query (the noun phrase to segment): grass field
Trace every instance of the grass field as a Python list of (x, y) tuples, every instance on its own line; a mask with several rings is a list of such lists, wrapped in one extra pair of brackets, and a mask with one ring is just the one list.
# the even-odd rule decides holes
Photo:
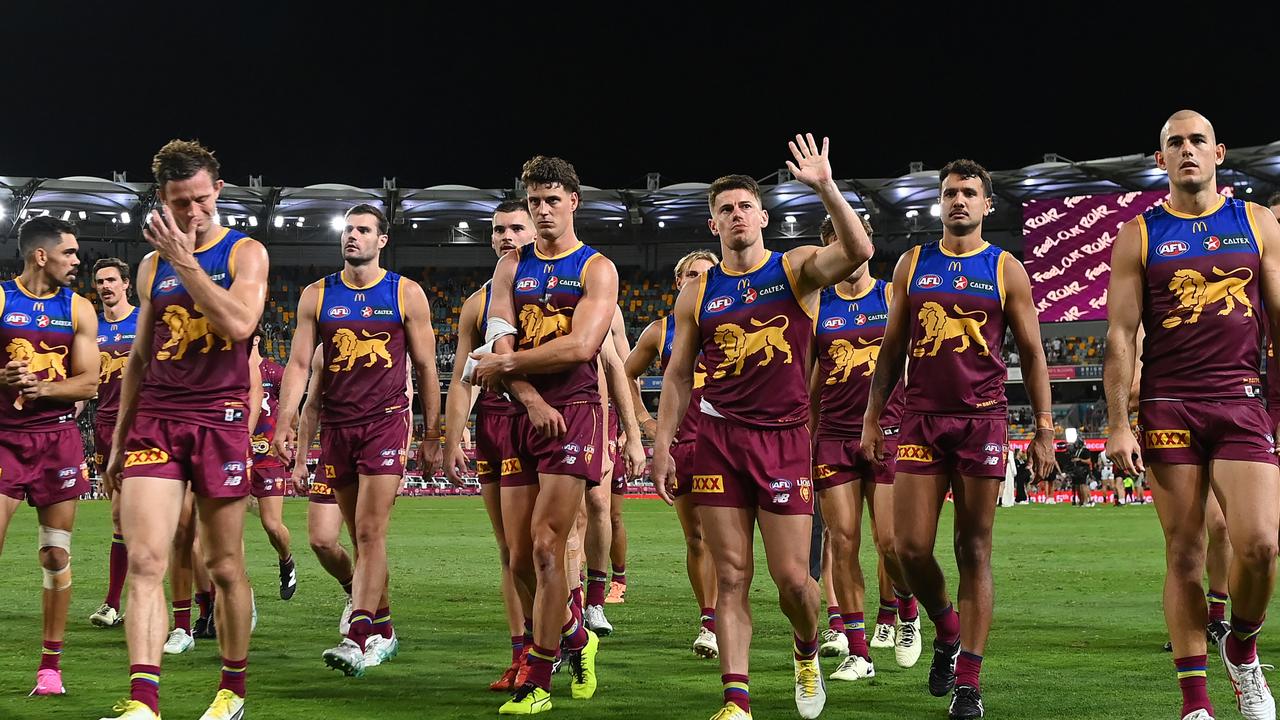
[[(274, 556), (255, 523), (246, 538), (261, 620), (250, 651), (248, 719), (312, 718), (494, 718), (502, 697), (485, 689), (510, 659), (494, 572), (497, 560), (479, 498), (401, 499), (392, 526), (393, 612), (402, 643), (400, 657), (357, 681), (324, 668), (319, 653), (334, 643), (342, 592), (311, 557), (305, 539), (305, 502), (285, 504), (299, 563), (300, 590), (289, 604), (277, 600)], [(1159, 595), (1163, 562), (1158, 527), (1151, 506), (1083, 509), (1061, 506), (1002, 509), (995, 528), (997, 616), (984, 669), (984, 694), (990, 718), (1177, 718), (1179, 704), (1172, 662), (1160, 649), (1164, 637)], [(575, 702), (568, 696), (566, 675), (556, 676), (556, 718), (707, 718), (720, 704), (716, 662), (696, 659), (690, 649), (698, 614), (685, 580), (681, 534), (673, 513), (658, 501), (631, 501), (626, 514), (631, 546), (628, 601), (607, 611), (618, 632), (602, 641), (599, 694), (590, 702)], [(110, 533), (109, 508), (105, 502), (82, 503), (74, 543), (75, 596), (63, 663), (68, 696), (28, 700), (39, 652), (39, 573), (34, 558), (35, 514), (24, 506), (15, 518), (0, 569), (0, 718), (99, 718), (128, 690), (123, 630), (93, 629), (86, 619), (102, 600)], [(927, 695), (927, 652), (915, 669), (899, 670), (887, 651), (874, 651), (878, 676), (868, 683), (830, 683), (826, 718), (946, 718), (946, 702)], [(758, 718), (793, 718), (789, 635), (762, 564), (753, 593), (756, 623), (751, 677), (754, 715)], [(197, 719), (217, 688), (218, 654), (215, 641), (200, 641), (194, 652), (166, 660), (161, 688), (164, 717)], [(1210, 660), (1210, 688), (1220, 718), (1239, 717), (1223, 670), (1215, 655)], [(1262, 637), (1262, 659), (1275, 658), (1277, 643)], [(943, 526), (941, 552), (949, 553), (949, 517)]]

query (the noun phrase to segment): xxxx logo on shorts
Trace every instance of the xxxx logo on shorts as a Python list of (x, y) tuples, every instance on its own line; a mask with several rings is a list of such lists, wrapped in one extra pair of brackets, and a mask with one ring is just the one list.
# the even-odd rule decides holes
[(491, 467), (488, 461), (476, 459), (476, 470), (478, 475), (485, 475), (491, 472)]
[(814, 467), (815, 472), (814, 473), (816, 478), (825, 480), (835, 475), (838, 471), (829, 465), (823, 464), (819, 464)]
[(1147, 449), (1178, 449), (1191, 447), (1189, 430), (1147, 430), (1145, 436)]
[(166, 452), (157, 448), (153, 448), (139, 451), (131, 451), (126, 454), (124, 465), (125, 468), (142, 465), (158, 464), (168, 462), (170, 455)]
[(934, 459), (932, 450), (929, 446), (904, 444), (899, 446), (896, 458), (898, 461), (921, 462), (932, 462)]
[(507, 476), (521, 473), (523, 469), (519, 458), (505, 458), (502, 462), (500, 475)]
[(328, 484), (317, 481), (313, 481), (310, 486), (310, 494), (315, 495), (329, 496), (333, 495), (333, 491)]
[(329, 464), (324, 465), (324, 470), (326, 479), (336, 479), (336, 471), (335, 466)]
[(694, 475), (692, 478), (692, 492), (697, 493), (724, 493), (723, 475)]

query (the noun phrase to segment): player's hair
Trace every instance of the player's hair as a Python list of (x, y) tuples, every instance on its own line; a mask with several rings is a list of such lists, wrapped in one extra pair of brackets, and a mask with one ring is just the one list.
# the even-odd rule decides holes
[(201, 170), (207, 171), (212, 181), (216, 182), (219, 178), (220, 165), (213, 153), (197, 140), (187, 140), (175, 139), (170, 141), (155, 154), (151, 168), (156, 181), (162, 188), (168, 181), (179, 181), (191, 178)]
[(265, 327), (259, 322), (249, 340), (251, 346), (256, 339), (259, 343), (261, 349), (261, 344), (266, 338)]
[(760, 185), (751, 177), (739, 174), (718, 177), (708, 188), (708, 202), (711, 210), (714, 214), (716, 197), (723, 192), (740, 189), (750, 191), (762, 205)]
[(714, 265), (719, 264), (719, 259), (715, 253), (707, 250), (695, 250), (685, 255), (676, 263), (675, 267), (674, 274), (677, 279), (681, 277), (692, 263), (699, 260), (709, 261)]
[(1280, 190), (1271, 194), (1268, 199), (1267, 204), (1268, 207), (1272, 207), (1280, 205)]
[(573, 164), (560, 158), (538, 155), (527, 161), (522, 168), (521, 181), (526, 188), (538, 185), (560, 184), (568, 193), (580, 193), (579, 179)]
[(108, 268), (115, 268), (119, 273), (122, 280), (127, 283), (130, 282), (130, 269), (128, 263), (119, 258), (113, 257), (105, 257), (97, 260), (94, 264), (92, 269), (94, 278), (100, 270)]
[(50, 216), (39, 216), (27, 220), (19, 227), (18, 238), (18, 244), (20, 256), (25, 258), (38, 248), (48, 249), (61, 242), (62, 234), (70, 234), (78, 237), (78, 228), (72, 223)]
[(344, 218), (348, 218), (354, 214), (364, 214), (371, 215), (377, 218), (378, 224), (378, 233), (386, 236), (389, 232), (389, 223), (384, 213), (377, 207), (371, 204), (365, 203), (361, 203), (350, 208), (344, 214)]
[(990, 198), (993, 194), (993, 185), (990, 173), (977, 162), (967, 159), (956, 159), (946, 164), (939, 173), (939, 179), (940, 185), (950, 175), (956, 175), (964, 179), (976, 178), (981, 180), (984, 190), (984, 195)]
[[(832, 220), (829, 215), (821, 224), (819, 230), (821, 239), (824, 245), (828, 245), (835, 240), (836, 233), (835, 228)], [(864, 230), (870, 238), (873, 234), (873, 229), (867, 217), (863, 215), (858, 215)]]
[(504, 200), (496, 206), (493, 212), (494, 215), (500, 213), (523, 212), (530, 215), (527, 202), (519, 200)]

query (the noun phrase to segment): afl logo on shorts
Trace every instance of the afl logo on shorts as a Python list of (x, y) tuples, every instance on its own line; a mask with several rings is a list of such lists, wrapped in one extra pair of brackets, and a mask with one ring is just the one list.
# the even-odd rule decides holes
[(847, 323), (843, 317), (833, 317), (826, 320), (822, 323), (823, 328), (829, 330), (837, 330), (843, 327)]
[(28, 325), (31, 321), (31, 317), (25, 313), (17, 312), (12, 312), (4, 316), (4, 324), (20, 327)]
[(938, 275), (934, 274), (927, 274), (918, 278), (915, 284), (918, 288), (927, 289), (934, 288), (940, 286), (942, 282), (942, 278)]
[(535, 290), (539, 287), (539, 282), (537, 278), (531, 277), (526, 277), (518, 280), (515, 286), (515, 290), (518, 292), (527, 292)]
[(705, 312), (710, 313), (716, 313), (727, 309), (733, 305), (733, 298), (728, 296), (719, 296), (708, 302), (705, 306)]
[(984, 446), (984, 451), (989, 454), (995, 454), (1001, 452), (1000, 446), (994, 443), (989, 443)]
[(1156, 248), (1156, 254), (1162, 257), (1174, 257), (1179, 256), (1189, 251), (1189, 247), (1188, 243), (1178, 240), (1172, 240), (1161, 244)]
[(330, 318), (339, 319), (350, 316), (351, 312), (350, 308), (343, 306), (334, 306), (328, 310), (327, 314)]
[(245, 463), (238, 461), (232, 461), (224, 464), (223, 467), (224, 472), (231, 473), (242, 473), (245, 469)]

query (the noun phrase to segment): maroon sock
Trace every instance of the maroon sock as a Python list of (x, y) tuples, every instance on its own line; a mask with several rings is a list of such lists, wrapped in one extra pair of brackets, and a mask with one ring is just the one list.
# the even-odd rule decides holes
[(1184, 716), (1201, 709), (1213, 715), (1213, 708), (1207, 692), (1207, 655), (1202, 655), (1174, 659), (1183, 700), (1182, 715)]
[(870, 660), (865, 633), (865, 622), (864, 613), (858, 612), (856, 613), (841, 613), (849, 648), (849, 654)]
[(106, 597), (103, 602), (118, 611), (120, 607), (121, 595), (127, 572), (127, 549), (122, 536), (116, 532), (113, 536), (109, 557), (109, 583)]
[(189, 636), (191, 633), (191, 598), (183, 600), (175, 600), (172, 607), (174, 623), (174, 627), (184, 630)]
[(373, 617), (373, 632), (378, 634), (387, 639), (391, 639), (394, 633), (392, 622), (390, 607), (384, 607), (379, 609)]
[(876, 620), (876, 625), (887, 625), (892, 626), (897, 619), (898, 611), (898, 603), (896, 598), (887, 600), (881, 598)]
[(581, 618), (584, 605), (584, 596), (582, 586), (580, 585), (570, 590), (570, 602), (571, 602), (577, 617)]
[(905, 593), (901, 592), (895, 587), (894, 592), (897, 603), (898, 618), (904, 623), (908, 623), (917, 619), (919, 614), (917, 601), (915, 596), (911, 593)]
[(223, 658), (222, 665), (221, 681), (218, 690), (226, 689), (231, 691), (241, 698), (245, 697), (246, 691), (247, 658), (233, 661)]
[(930, 613), (930, 620), (934, 623), (937, 636), (940, 641), (949, 645), (953, 645), (959, 641), (960, 631), (959, 615), (955, 610), (953, 605), (949, 603), (942, 611), (936, 614)]
[(372, 613), (366, 610), (358, 609), (352, 611), (350, 618), (350, 626), (347, 636), (347, 638), (355, 642), (363, 651), (367, 637), (373, 633)]
[(52, 669), (50, 670), (60, 670), (60, 662), (63, 646), (63, 641), (56, 641), (44, 640), (42, 647), (41, 660), (38, 670)]
[(144, 704), (159, 716), (159, 686), (161, 670), (160, 666), (142, 665), (130, 665), (130, 699)]
[(538, 687), (549, 692), (551, 687), (551, 681), (552, 667), (555, 660), (559, 655), (559, 649), (553, 650), (547, 650), (533, 643), (527, 657), (529, 671), (526, 682), (532, 683)]
[(746, 674), (722, 674), (723, 697), (726, 704), (732, 702), (739, 706), (746, 713), (750, 714), (749, 680)]
[(587, 587), (585, 603), (588, 606), (603, 604), (606, 592), (607, 576), (604, 571), (589, 568), (587, 572)]
[(1225, 616), (1228, 599), (1227, 593), (1220, 593), (1210, 589), (1206, 596), (1208, 602), (1209, 622), (1218, 622), (1225, 621)]
[(796, 660), (811, 660), (816, 657), (819, 647), (819, 642), (818, 635), (817, 634), (810, 640), (804, 640), (797, 636), (793, 635), (794, 645), (794, 656)]
[(612, 581), (624, 585), (626, 584), (626, 578), (625, 565), (611, 564), (612, 576)]
[(512, 652), (512, 663), (515, 664), (520, 660), (523, 653), (524, 643), (522, 635), (514, 635), (510, 637)]
[(980, 690), (980, 674), (983, 657), (966, 651), (961, 651), (956, 661), (955, 670), (956, 685), (967, 685)]
[(827, 609), (829, 625), (829, 629), (839, 633), (844, 633), (846, 629), (842, 618), (840, 608), (830, 604)]
[(194, 598), (195, 602), (198, 607), (199, 617), (204, 618), (210, 617), (212, 610), (212, 595), (208, 592), (201, 591), (194, 594)]
[(705, 608), (701, 608), (701, 616), (700, 618), (702, 627), (706, 628), (709, 632), (716, 633), (715, 612), (714, 608), (703, 607)]
[(576, 651), (582, 649), (587, 644), (588, 640), (587, 630), (579, 617), (572, 617), (562, 628), (562, 636), (565, 649)]
[(1239, 665), (1250, 663), (1257, 660), (1256, 647), (1257, 637), (1263, 624), (1263, 620), (1251, 621), (1239, 617), (1233, 612), (1231, 616), (1231, 630), (1226, 639), (1226, 657), (1232, 664)]

